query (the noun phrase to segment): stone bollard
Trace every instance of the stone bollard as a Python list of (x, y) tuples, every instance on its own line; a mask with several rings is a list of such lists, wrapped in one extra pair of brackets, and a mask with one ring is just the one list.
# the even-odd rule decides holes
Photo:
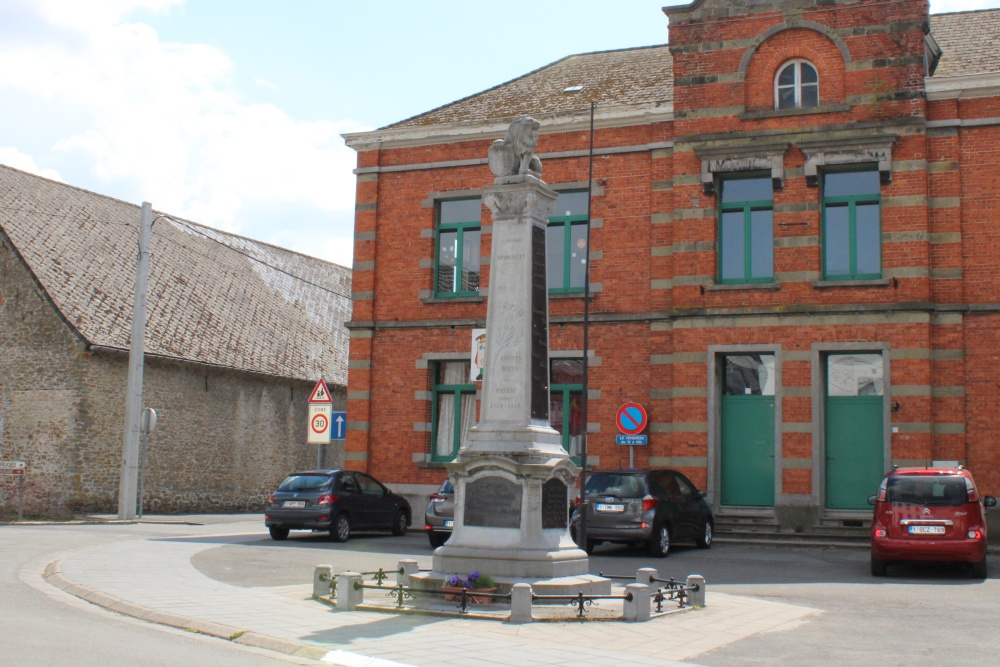
[(406, 559), (398, 561), (398, 570), (400, 570), (402, 574), (400, 575), (399, 582), (405, 587), (410, 587), (411, 584), (410, 579), (411, 576), (419, 572), (418, 560)]
[(652, 568), (641, 568), (637, 571), (634, 582), (652, 587), (653, 579), (658, 578), (658, 573), (656, 569)]
[(649, 621), (651, 616), (650, 595), (650, 587), (643, 584), (634, 583), (626, 586), (625, 589), (626, 594), (631, 593), (632, 599), (623, 601), (623, 620), (627, 622), (642, 622)]
[(333, 565), (317, 565), (314, 570), (313, 583), (313, 590), (312, 594), (313, 598), (328, 597), (333, 593), (333, 580), (332, 575), (333, 569)]
[(532, 610), (532, 590), (530, 585), (525, 583), (517, 583), (512, 587), (511, 596), (511, 611), (507, 622), (514, 624), (518, 624), (529, 623), (533, 621)]
[(704, 607), (706, 602), (706, 583), (704, 577), (700, 575), (689, 575), (686, 582), (688, 587), (697, 586), (698, 590), (688, 592), (688, 602), (690, 606), (697, 608)]
[(359, 584), (363, 582), (363, 577), (360, 573), (348, 571), (337, 576), (337, 611), (353, 611), (357, 606), (363, 602), (364, 590), (362, 587), (355, 588), (355, 583)]

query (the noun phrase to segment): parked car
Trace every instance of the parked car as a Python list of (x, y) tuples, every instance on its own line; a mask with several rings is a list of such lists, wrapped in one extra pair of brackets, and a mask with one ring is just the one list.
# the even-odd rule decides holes
[(969, 564), (972, 576), (986, 578), (987, 522), (985, 508), (995, 506), (997, 501), (993, 496), (980, 497), (971, 473), (963, 468), (896, 468), (886, 474), (881, 482), (876, 495), (869, 497), (868, 502), (874, 506), (871, 539), (871, 572), (873, 576), (885, 576), (889, 564), (902, 561), (964, 562)]
[(345, 542), (353, 531), (390, 531), (395, 535), (404, 535), (411, 522), (411, 507), (405, 498), (392, 492), (374, 478), (364, 473), (342, 470), (311, 470), (294, 473), (286, 478), (270, 497), (265, 514), (265, 523), (273, 540), (285, 540), (292, 529), (328, 530), (335, 541)]
[(449, 478), (445, 479), (437, 491), (431, 495), (425, 514), (425, 524), (424, 529), (432, 548), (436, 548), (443, 545), (451, 535), (454, 523), (454, 488)]
[(582, 546), (591, 554), (595, 546), (607, 542), (646, 546), (652, 555), (658, 557), (667, 556), (674, 542), (692, 542), (700, 548), (710, 548), (713, 539), (714, 517), (711, 508), (705, 499), (705, 492), (697, 489), (690, 480), (678, 471), (669, 469), (619, 469), (594, 471), (587, 478), (584, 504), (576, 508), (571, 519), (571, 532), (576, 540), (580, 517), (580, 508), (585, 506), (587, 513), (587, 544)]

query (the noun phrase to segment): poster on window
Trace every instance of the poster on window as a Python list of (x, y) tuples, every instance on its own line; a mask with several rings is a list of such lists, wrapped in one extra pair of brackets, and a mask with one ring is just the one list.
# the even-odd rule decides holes
[(472, 329), (471, 354), (471, 371), (470, 378), (472, 382), (482, 381), (484, 373), (486, 358), (486, 329)]

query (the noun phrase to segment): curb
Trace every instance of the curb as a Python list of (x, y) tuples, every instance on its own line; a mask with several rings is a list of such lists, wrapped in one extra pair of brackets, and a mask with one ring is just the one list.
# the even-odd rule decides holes
[(61, 561), (56, 561), (47, 565), (42, 576), (47, 583), (80, 599), (113, 612), (148, 622), (221, 639), (245, 646), (273, 651), (293, 656), (320, 661), (331, 649), (315, 645), (267, 636), (258, 633), (200, 619), (150, 609), (78, 584), (66, 578), (61, 571)]

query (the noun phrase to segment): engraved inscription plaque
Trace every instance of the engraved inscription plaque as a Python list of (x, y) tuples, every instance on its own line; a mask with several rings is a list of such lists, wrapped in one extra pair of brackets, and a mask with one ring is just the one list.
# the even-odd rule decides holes
[(546, 229), (539, 225), (534, 225), (532, 230), (531, 303), (531, 377), (530, 393), (531, 403), (530, 418), (548, 423), (549, 417), (548, 334), (548, 298), (546, 268)]
[(566, 486), (560, 479), (550, 479), (543, 484), (542, 491), (542, 529), (556, 528), (565, 529), (568, 524), (568, 499)]
[(492, 476), (478, 479), (466, 484), (465, 491), (464, 524), (468, 526), (476, 526), (520, 529), (522, 488), (513, 482), (501, 477)]

